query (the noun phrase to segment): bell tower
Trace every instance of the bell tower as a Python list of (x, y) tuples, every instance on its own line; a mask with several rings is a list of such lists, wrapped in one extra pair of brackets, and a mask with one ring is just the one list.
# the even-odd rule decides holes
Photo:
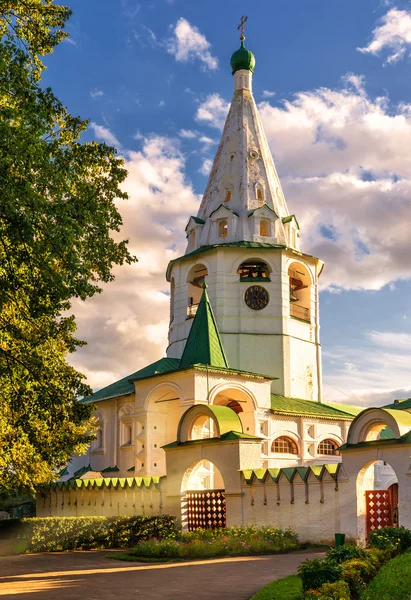
[(231, 56), (231, 68), (234, 79), (234, 94), (204, 195), (197, 215), (190, 217), (186, 230), (188, 243), (186, 253), (169, 264), (166, 275), (171, 287), (168, 357), (180, 358), (202, 293), (202, 284), (206, 282), (230, 368), (276, 377), (271, 391), (282, 396), (321, 401), (321, 354), (319, 336), (318, 280), (323, 267), (322, 261), (301, 251), (299, 237), (299, 225), (296, 217), (289, 212), (252, 92), (252, 80), (256, 63), (254, 55), (244, 46), (244, 17), (241, 24), (240, 48)]

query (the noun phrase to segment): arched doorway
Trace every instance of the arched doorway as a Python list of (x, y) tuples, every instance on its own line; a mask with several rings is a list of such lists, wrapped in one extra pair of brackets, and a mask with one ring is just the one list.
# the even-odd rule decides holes
[(399, 522), (398, 499), (398, 480), (394, 470), (387, 462), (379, 460), (374, 460), (365, 464), (359, 472), (357, 478), (357, 527), (358, 537), (363, 540), (367, 540), (370, 532), (388, 526), (398, 526)]
[(224, 528), (226, 525), (226, 507), (224, 483), (221, 473), (213, 463), (206, 459), (202, 459), (189, 468), (183, 477), (181, 490), (182, 494), (182, 528), (191, 531), (199, 528), (206, 529), (213, 529)]

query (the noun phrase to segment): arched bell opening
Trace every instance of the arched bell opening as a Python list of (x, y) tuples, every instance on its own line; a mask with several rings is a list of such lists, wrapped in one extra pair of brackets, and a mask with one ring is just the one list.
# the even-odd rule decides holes
[(288, 270), (289, 280), (290, 316), (306, 322), (311, 322), (310, 308), (311, 300), (311, 288), (312, 280), (307, 268), (303, 264), (294, 262), (290, 266)]
[(187, 314), (187, 318), (192, 318), (195, 316), (203, 291), (202, 286), (205, 281), (205, 279), (208, 275), (208, 271), (206, 266), (202, 264), (197, 264), (192, 267), (189, 272), (187, 277), (188, 289)]
[(250, 259), (242, 263), (237, 270), (237, 272), (240, 276), (240, 281), (247, 282), (254, 282), (259, 281), (270, 282), (270, 274), (271, 270), (267, 263), (259, 259)]

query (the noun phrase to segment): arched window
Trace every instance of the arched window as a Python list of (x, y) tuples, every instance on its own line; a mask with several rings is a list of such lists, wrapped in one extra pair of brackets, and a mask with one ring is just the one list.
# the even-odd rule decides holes
[(192, 248), (195, 244), (196, 238), (196, 233), (195, 229), (194, 229), (190, 231), (189, 236), (189, 243)]
[(339, 453), (337, 449), (338, 448), (338, 444), (333, 440), (329, 439), (326, 439), (321, 441), (318, 445), (317, 453), (323, 455), (339, 455)]
[(260, 222), (260, 236), (269, 237), (270, 235), (270, 221), (266, 219), (261, 219)]
[(171, 280), (170, 289), (170, 321), (171, 323), (174, 319), (174, 314), (175, 308), (174, 306), (175, 302), (175, 283), (174, 276)]
[(229, 188), (228, 187), (225, 191), (225, 201), (230, 201), (232, 194), (232, 190)]
[(277, 438), (273, 441), (272, 448), (272, 452), (276, 453), (289, 454), (293, 454), (298, 455), (298, 448), (296, 443), (290, 437), (282, 436)]
[(228, 224), (227, 219), (220, 219), (218, 222), (218, 236), (222, 238), (227, 237), (228, 233)]
[(241, 264), (237, 271), (240, 276), (240, 281), (257, 281), (261, 280), (270, 281), (269, 275), (270, 271), (268, 266), (265, 262), (257, 260), (249, 260), (251, 261), (246, 261)]

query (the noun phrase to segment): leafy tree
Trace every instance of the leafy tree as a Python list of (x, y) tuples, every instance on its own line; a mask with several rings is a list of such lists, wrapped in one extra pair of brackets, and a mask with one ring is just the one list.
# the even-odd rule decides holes
[(32, 489), (49, 481), (71, 453), (84, 451), (91, 439), (93, 407), (79, 402), (78, 398), (91, 392), (83, 382), (84, 377), (67, 363), (66, 356), (83, 344), (73, 336), (76, 328), (74, 316), (66, 316), (73, 298), (86, 299), (101, 291), (99, 284), (113, 279), (112, 266), (135, 261), (127, 249), (127, 241), (114, 241), (111, 234), (120, 230), (121, 217), (115, 205), (115, 199), (128, 197), (119, 187), (127, 174), (114, 149), (96, 142), (82, 143), (80, 139), (89, 122), (71, 116), (52, 91), (41, 87), (42, 59), (65, 37), (64, 26), (71, 13), (67, 7), (55, 5), (53, 0), (0, 0), (0, 401), (0, 495)]

